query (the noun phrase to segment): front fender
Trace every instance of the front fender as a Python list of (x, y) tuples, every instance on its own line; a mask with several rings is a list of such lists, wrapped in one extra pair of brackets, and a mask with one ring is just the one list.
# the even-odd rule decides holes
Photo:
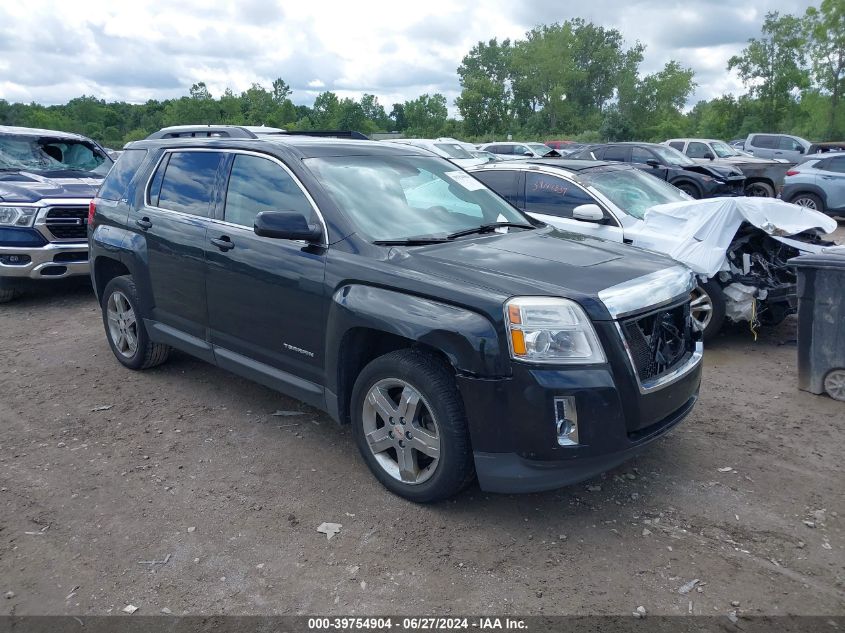
[[(338, 350), (346, 334), (354, 328), (367, 328), (403, 337), (432, 347), (443, 353), (459, 372), (484, 377), (509, 375), (508, 351), (503, 349), (494, 325), (485, 316), (467, 309), (425, 298), (378, 287), (355, 284), (341, 287), (334, 293), (329, 309), (327, 329), (327, 350)], [(327, 354), (326, 376), (329, 390), (336, 392), (338, 371), (337, 362), (338, 354)]]

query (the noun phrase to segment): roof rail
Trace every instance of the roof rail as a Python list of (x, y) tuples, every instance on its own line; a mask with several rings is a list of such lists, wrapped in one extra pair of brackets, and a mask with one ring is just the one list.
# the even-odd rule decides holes
[(186, 138), (243, 138), (255, 139), (268, 135), (289, 135), (323, 137), (345, 138), (361, 140), (368, 140), (367, 136), (357, 131), (331, 130), (290, 131), (278, 128), (259, 126), (213, 125), (180, 125), (162, 128), (146, 137), (148, 140)]

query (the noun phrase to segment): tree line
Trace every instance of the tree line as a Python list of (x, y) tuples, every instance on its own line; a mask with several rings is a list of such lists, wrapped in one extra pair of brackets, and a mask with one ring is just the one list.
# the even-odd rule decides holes
[(800, 16), (770, 12), (765, 17), (759, 37), (752, 38), (741, 52), (729, 60), (726, 71), (736, 70), (747, 92), (698, 102), (690, 111), (683, 111), (696, 86), (694, 71), (671, 59), (657, 72), (644, 75), (639, 72), (646, 47), (638, 41), (627, 47), (622, 32), (578, 19), (533, 28), (523, 39), (479, 42), (466, 54), (457, 70), (461, 91), (455, 103), (461, 118), (451, 118), (443, 94), (424, 94), (386, 109), (372, 93), (357, 99), (343, 98), (330, 91), (319, 93), (312, 106), (294, 105), (290, 86), (280, 77), (268, 88), (256, 83), (238, 95), (229, 89), (215, 98), (202, 80), (193, 85), (185, 97), (143, 103), (107, 102), (92, 96), (81, 96), (61, 105), (10, 103), (0, 98), (0, 124), (75, 131), (115, 148), (169, 125), (208, 123), (264, 125), (295, 130), (342, 129), (371, 133), (394, 131), (413, 137), (453, 136), (476, 141), (500, 139), (509, 133), (515, 139), (567, 138), (585, 141), (614, 140), (662, 140), (680, 135), (729, 139), (760, 131), (793, 133), (814, 140), (845, 140), (845, 109), (841, 106), (845, 84), (845, 0), (823, 0)]

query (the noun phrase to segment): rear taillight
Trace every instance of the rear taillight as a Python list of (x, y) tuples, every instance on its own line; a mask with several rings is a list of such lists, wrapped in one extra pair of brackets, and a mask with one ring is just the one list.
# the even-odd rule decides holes
[(89, 203), (88, 215), (87, 220), (88, 226), (93, 225), (94, 216), (96, 211), (96, 206), (94, 200), (91, 200)]
[(799, 175), (801, 172), (797, 170), (791, 169), (786, 172), (787, 177), (788, 176), (792, 176)]

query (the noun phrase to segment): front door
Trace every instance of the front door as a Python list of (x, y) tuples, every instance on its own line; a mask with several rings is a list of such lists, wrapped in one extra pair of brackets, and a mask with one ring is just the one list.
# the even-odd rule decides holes
[(222, 195), (222, 213), (210, 223), (206, 242), (208, 310), (211, 338), (218, 364), (224, 366), (236, 364), (254, 371), (256, 380), (269, 376), (273, 387), (279, 381), (287, 383), (285, 391), (308, 401), (310, 385), (302, 385), (301, 378), (313, 384), (323, 384), (325, 321), (324, 275), (327, 247), (318, 245), (256, 236), (253, 229), (256, 214), (263, 211), (294, 211), (304, 214), (311, 224), (321, 224), (315, 208), (289, 170), (274, 158), (250, 153), (231, 153), (227, 160), (228, 179)]

